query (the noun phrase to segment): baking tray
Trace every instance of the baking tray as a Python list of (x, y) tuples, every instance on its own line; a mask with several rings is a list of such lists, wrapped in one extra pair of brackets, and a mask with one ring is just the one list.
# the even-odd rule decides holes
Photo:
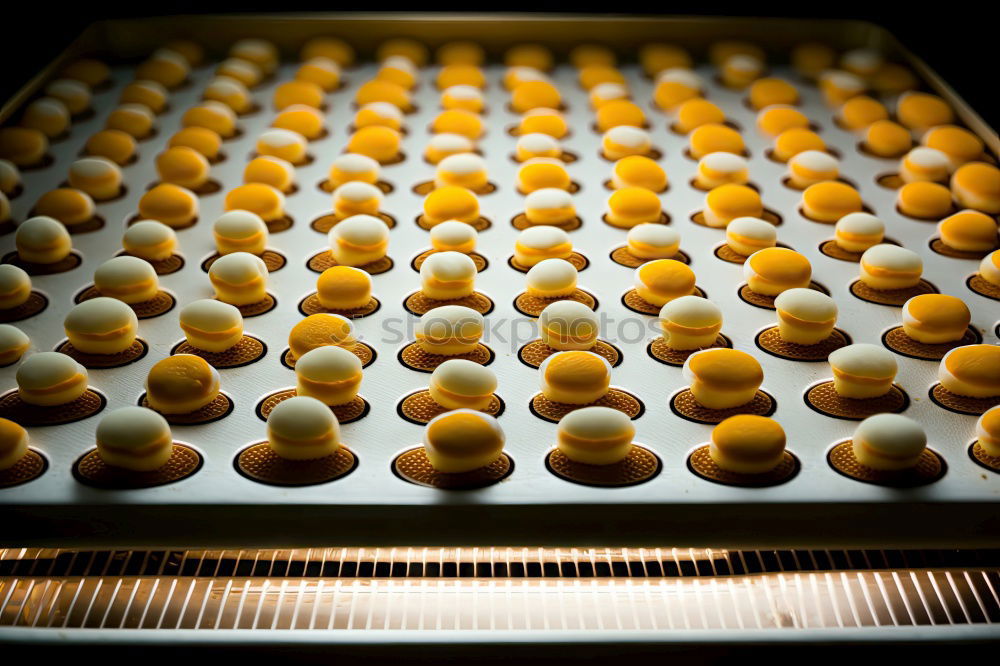
[[(263, 395), (294, 384), (294, 373), (279, 362), (291, 326), (302, 318), (296, 304), (314, 289), (316, 275), (304, 263), (327, 242), (308, 223), (330, 208), (330, 197), (316, 187), (347, 140), (354, 90), (376, 71), (370, 62), (346, 71), (347, 86), (329, 96), (328, 137), (309, 144), (316, 161), (297, 169), (298, 190), (286, 203), (296, 225), (270, 240), (290, 261), (269, 282), (279, 306), (267, 315), (246, 319), (246, 331), (267, 343), (267, 357), (253, 365), (222, 371), (222, 387), (237, 404), (232, 415), (211, 425), (174, 428), (175, 438), (200, 450), (205, 465), (190, 479), (158, 488), (122, 491), (97, 490), (75, 482), (70, 468), (92, 446), (97, 417), (64, 426), (31, 429), (32, 444), (49, 460), (49, 470), (38, 480), (0, 492), (4, 521), (0, 543), (13, 546), (72, 545), (156, 546), (453, 545), (590, 544), (753, 546), (980, 546), (1000, 543), (1000, 478), (969, 460), (975, 418), (946, 412), (926, 398), (938, 364), (899, 357), (898, 380), (913, 400), (906, 414), (920, 421), (948, 467), (943, 479), (922, 488), (901, 490), (860, 483), (833, 472), (825, 458), (832, 445), (849, 437), (856, 424), (819, 415), (803, 403), (803, 390), (831, 374), (826, 363), (795, 363), (768, 356), (753, 345), (756, 332), (773, 324), (774, 313), (744, 304), (737, 295), (742, 269), (711, 256), (723, 233), (690, 222), (705, 195), (687, 184), (697, 164), (683, 155), (684, 139), (668, 131), (666, 116), (645, 106), (672, 185), (662, 198), (703, 289), (724, 310), (724, 334), (762, 361), (765, 382), (802, 469), (790, 483), (762, 490), (711, 484), (688, 471), (687, 454), (708, 440), (710, 428), (677, 418), (667, 400), (685, 386), (680, 371), (649, 359), (645, 345), (656, 335), (655, 319), (630, 313), (619, 300), (632, 282), (632, 271), (610, 261), (609, 251), (624, 242), (625, 233), (601, 223), (611, 165), (598, 155), (600, 136), (590, 129), (593, 117), (571, 67), (561, 63), (553, 75), (567, 103), (572, 134), (563, 145), (581, 158), (567, 168), (583, 189), (574, 196), (584, 226), (571, 234), (575, 247), (590, 259), (579, 285), (597, 296), (600, 313), (621, 325), (627, 338), (607, 333), (625, 355), (612, 382), (642, 398), (646, 412), (636, 420), (636, 439), (659, 455), (664, 469), (650, 482), (627, 488), (596, 488), (566, 482), (547, 471), (543, 458), (554, 443), (555, 426), (531, 415), (527, 403), (538, 390), (537, 372), (517, 361), (517, 344), (489, 337), (506, 412), (500, 417), (515, 470), (504, 482), (476, 491), (438, 491), (403, 482), (390, 468), (395, 455), (420, 443), (422, 430), (395, 413), (401, 397), (425, 387), (428, 376), (403, 367), (395, 356), (412, 337), (413, 318), (401, 304), (420, 284), (409, 260), (428, 247), (428, 234), (414, 224), (423, 200), (410, 187), (433, 176), (433, 168), (419, 158), (438, 104), (431, 66), (423, 71), (415, 99), (420, 111), (406, 117), (405, 161), (382, 172), (395, 187), (383, 207), (399, 221), (389, 240), (394, 269), (373, 278), (375, 294), (383, 304), (378, 315), (355, 321), (357, 331), (379, 354), (366, 373), (361, 393), (373, 406), (368, 417), (343, 427), (343, 440), (360, 458), (355, 472), (330, 484), (297, 488), (266, 486), (241, 477), (232, 466), (236, 453), (265, 434), (254, 408)], [(160, 281), (182, 303), (213, 294), (200, 262), (213, 252), (210, 222), (222, 212), (223, 193), (237, 184), (256, 137), (271, 122), (270, 92), (293, 71), (296, 46), (313, 34), (344, 35), (366, 55), (383, 38), (408, 34), (433, 46), (458, 37), (479, 40), (495, 53), (514, 41), (541, 40), (561, 53), (576, 41), (600, 40), (619, 49), (635, 100), (647, 106), (653, 87), (627, 56), (646, 40), (677, 42), (702, 55), (709, 42), (724, 38), (749, 38), (777, 53), (802, 40), (821, 39), (840, 49), (873, 46), (912, 66), (997, 153), (997, 135), (937, 77), (879, 27), (856, 22), (615, 17), (421, 17), (299, 15), (286, 17), (188, 17), (96, 23), (57, 61), (2, 109), (6, 118), (65, 60), (89, 51), (117, 59), (112, 88), (94, 94), (95, 116), (75, 124), (69, 137), (52, 145), (53, 165), (24, 173), (25, 193), (13, 201), (14, 219), (23, 220), (39, 194), (58, 186), (89, 135), (98, 130), (132, 72), (128, 64), (170, 36), (187, 36), (221, 48), (240, 36), (275, 39), (288, 58), (276, 76), (252, 92), (265, 109), (240, 120), (244, 134), (224, 145), (228, 160), (212, 168), (224, 191), (201, 197), (200, 223), (178, 234), (186, 267)], [(764, 157), (769, 142), (754, 130), (754, 113), (741, 104), (742, 94), (716, 85), (709, 67), (699, 64), (708, 93), (743, 129), (753, 177), (767, 207), (783, 216), (778, 238), (810, 258), (816, 280), (830, 290), (840, 306), (839, 326), (856, 342), (878, 343), (883, 332), (898, 323), (899, 309), (862, 303), (847, 291), (858, 267), (821, 255), (817, 246), (832, 235), (832, 227), (807, 221), (797, 214), (800, 193), (780, 185), (784, 167)], [(97, 265), (118, 252), (120, 235), (144, 188), (155, 180), (153, 161), (213, 73), (208, 65), (192, 72), (191, 84), (173, 93), (155, 137), (139, 144), (139, 160), (124, 169), (129, 196), (97, 207), (109, 224), (98, 232), (73, 236), (84, 265), (69, 273), (33, 278), (51, 302), (45, 313), (20, 323), (36, 350), (51, 350), (62, 341), (61, 320)], [(935, 225), (905, 219), (894, 210), (894, 192), (878, 186), (874, 177), (895, 167), (895, 160), (875, 160), (856, 151), (856, 137), (838, 128), (815, 88), (800, 82), (805, 112), (820, 125), (824, 140), (843, 155), (842, 172), (857, 183), (865, 201), (886, 222), (888, 235), (923, 255), (926, 277), (943, 292), (961, 296), (973, 310), (973, 324), (987, 343), (997, 343), (998, 304), (972, 293), (964, 284), (977, 262), (943, 257), (928, 249)], [(502, 65), (488, 65), (488, 132), (479, 143), (498, 191), (481, 197), (482, 212), (494, 225), (480, 235), (479, 251), (490, 260), (476, 284), (496, 305), (487, 322), (522, 320), (512, 306), (525, 277), (507, 265), (517, 231), (508, 222), (524, 205), (513, 185), (517, 165), (509, 158), (516, 140), (505, 131), (518, 117), (506, 109), (507, 94), (499, 84)], [(151, 345), (147, 357), (123, 369), (90, 371), (91, 385), (108, 398), (109, 409), (136, 403), (148, 368), (182, 339), (175, 311), (140, 324), (140, 336)], [(0, 388), (14, 387), (14, 367), (0, 369)], [(779, 63), (771, 73), (799, 80)], [(0, 238), (3, 253), (14, 246), (10, 235)]]

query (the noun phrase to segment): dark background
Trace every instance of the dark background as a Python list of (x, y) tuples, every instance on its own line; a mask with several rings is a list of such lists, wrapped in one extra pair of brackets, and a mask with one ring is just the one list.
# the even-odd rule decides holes
[(630, 2), (626, 0), (605, 3), (606, 7), (590, 7), (585, 2), (510, 2), (482, 4), (437, 3), (430, 5), (381, 3), (341, 5), (286, 1), (227, 3), (216, 0), (160, 2), (139, 1), (124, 5), (97, 3), (53, 4), (25, 0), (7, 3), (0, 13), (4, 36), (0, 37), (0, 100), (5, 100), (92, 22), (107, 18), (125, 18), (169, 14), (180, 14), (283, 11), (332, 11), (338, 8), (360, 11), (434, 11), (467, 13), (483, 7), (512, 12), (603, 12), (649, 14), (654, 13), (747, 16), (759, 15), (760, 9), (770, 16), (869, 20), (885, 27), (939, 72), (994, 127), (1000, 126), (1000, 87), (996, 68), (1000, 66), (995, 17), (986, 16), (985, 4), (978, 5), (983, 16), (974, 16), (974, 4), (964, 3), (931, 8), (909, 3), (801, 0), (797, 3), (785, 2), (757, 3), (714, 2), (710, 0), (687, 4)]

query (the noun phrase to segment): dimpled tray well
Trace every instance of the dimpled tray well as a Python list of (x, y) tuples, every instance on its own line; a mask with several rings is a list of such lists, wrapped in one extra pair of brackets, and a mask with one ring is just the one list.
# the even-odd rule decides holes
[[(383, 167), (382, 178), (395, 186), (381, 207), (399, 222), (389, 235), (393, 269), (372, 278), (381, 310), (354, 323), (359, 337), (379, 352), (360, 389), (372, 407), (368, 417), (342, 427), (343, 442), (359, 455), (355, 472), (328, 484), (288, 489), (254, 483), (234, 470), (234, 456), (266, 433), (253, 410), (263, 396), (294, 383), (294, 373), (279, 361), (290, 328), (303, 317), (296, 305), (315, 288), (316, 275), (305, 264), (326, 242), (308, 223), (330, 209), (330, 195), (316, 187), (347, 141), (355, 90), (375, 74), (369, 61), (344, 71), (347, 86), (327, 96), (329, 135), (310, 144), (313, 163), (297, 168), (298, 191), (286, 199), (295, 226), (271, 236), (270, 246), (289, 261), (268, 283), (278, 307), (246, 321), (246, 332), (264, 342), (268, 354), (251, 365), (221, 370), (223, 388), (236, 404), (233, 414), (208, 425), (178, 427), (174, 433), (202, 453), (204, 465), (194, 476), (164, 487), (122, 491), (88, 488), (74, 480), (71, 467), (91, 447), (98, 418), (30, 431), (33, 446), (44, 453), (50, 466), (41, 478), (0, 492), (0, 505), (8, 518), (0, 541), (20, 545), (59, 543), (71, 533), (76, 543), (234, 544), (363, 543), (555, 543), (714, 544), (947, 542), (996, 540), (995, 507), (1000, 478), (968, 459), (976, 418), (947, 412), (925, 397), (935, 379), (936, 363), (900, 357), (897, 381), (914, 400), (905, 414), (920, 421), (949, 466), (944, 478), (925, 487), (902, 490), (857, 483), (833, 471), (825, 460), (830, 446), (851, 436), (855, 423), (818, 414), (804, 404), (803, 393), (831, 375), (827, 363), (796, 363), (763, 353), (753, 344), (757, 333), (775, 324), (774, 313), (740, 301), (741, 267), (713, 256), (724, 233), (691, 222), (706, 194), (688, 185), (697, 163), (684, 156), (685, 139), (669, 131), (669, 117), (651, 107), (652, 84), (631, 61), (622, 64), (635, 100), (644, 108), (671, 184), (662, 199), (701, 287), (724, 310), (723, 334), (761, 361), (769, 394), (802, 470), (791, 482), (770, 488), (735, 488), (707, 482), (686, 469), (688, 452), (708, 439), (711, 427), (680, 419), (668, 408), (669, 397), (685, 386), (681, 369), (654, 361), (645, 350), (658, 331), (654, 317), (629, 312), (620, 299), (632, 285), (632, 270), (613, 262), (608, 254), (623, 244), (626, 233), (601, 222), (612, 164), (601, 158), (591, 109), (570, 65), (560, 64), (553, 74), (567, 104), (572, 133), (563, 146), (580, 158), (566, 168), (582, 189), (573, 195), (584, 226), (570, 233), (576, 249), (591, 259), (579, 285), (595, 296), (606, 324), (600, 335), (623, 352), (611, 382), (642, 399), (646, 411), (635, 421), (636, 439), (656, 453), (664, 468), (656, 478), (635, 487), (610, 489), (567, 483), (546, 470), (545, 456), (554, 444), (556, 426), (531, 415), (528, 402), (538, 391), (538, 373), (517, 360), (517, 349), (537, 337), (536, 325), (516, 313), (512, 302), (524, 288), (524, 275), (507, 265), (517, 232), (509, 222), (524, 206), (515, 188), (514, 138), (505, 130), (519, 118), (507, 108), (508, 94), (500, 84), (503, 66), (487, 65), (487, 134), (478, 142), (498, 191), (480, 196), (482, 212), (494, 225), (481, 233), (478, 250), (489, 262), (475, 286), (495, 303), (484, 342), (497, 354), (492, 364), (506, 408), (500, 419), (516, 469), (505, 481), (476, 491), (443, 491), (403, 482), (392, 471), (394, 457), (421, 442), (422, 429), (395, 412), (400, 398), (427, 387), (428, 375), (403, 367), (397, 351), (413, 340), (414, 317), (402, 305), (420, 283), (410, 261), (429, 247), (428, 232), (416, 226), (422, 199), (410, 188), (433, 177), (433, 167), (420, 159), (438, 103), (434, 65), (424, 69), (414, 98), (420, 110), (406, 117), (405, 162)], [(765, 206), (783, 216), (778, 239), (811, 259), (815, 280), (828, 288), (840, 307), (839, 326), (856, 342), (879, 344), (883, 332), (899, 324), (899, 308), (864, 303), (849, 292), (857, 265), (823, 256), (818, 247), (832, 235), (832, 226), (807, 221), (797, 211), (801, 193), (781, 185), (784, 167), (764, 156), (770, 141), (755, 130), (754, 113), (742, 104), (745, 93), (722, 88), (704, 61), (698, 67), (712, 99), (743, 129), (753, 181), (760, 187)], [(973, 311), (972, 324), (989, 344), (997, 344), (997, 305), (965, 285), (977, 262), (938, 255), (927, 246), (935, 225), (904, 218), (894, 208), (895, 192), (878, 186), (876, 176), (893, 170), (896, 163), (860, 154), (856, 136), (838, 128), (815, 88), (778, 63), (770, 72), (796, 82), (806, 111), (827, 143), (842, 154), (842, 173), (858, 184), (865, 202), (887, 223), (887, 235), (923, 256), (926, 278), (942, 292), (962, 297)], [(53, 349), (63, 338), (61, 322), (79, 289), (90, 281), (95, 268), (120, 250), (120, 236), (146, 187), (155, 180), (154, 160), (213, 74), (211, 65), (194, 69), (190, 84), (171, 93), (169, 110), (157, 118), (158, 135), (138, 144), (138, 161), (124, 168), (128, 196), (96, 207), (107, 223), (101, 230), (72, 237), (83, 264), (72, 271), (32, 279), (51, 302), (45, 312), (17, 324), (32, 338), (32, 352)], [(201, 196), (199, 224), (178, 232), (184, 267), (159, 279), (180, 305), (213, 295), (200, 261), (212, 254), (211, 223), (221, 213), (225, 192), (239, 184), (256, 137), (271, 122), (274, 86), (291, 78), (297, 63), (286, 60), (275, 76), (251, 91), (262, 110), (239, 119), (242, 135), (223, 144), (228, 159), (211, 168), (223, 191)], [(52, 145), (53, 165), (23, 173), (25, 192), (12, 202), (15, 220), (23, 220), (40, 194), (59, 185), (88, 137), (100, 128), (132, 74), (130, 66), (115, 66), (113, 86), (94, 95), (95, 115), (75, 124), (67, 138)], [(147, 371), (184, 338), (177, 325), (177, 309), (139, 324), (150, 353), (129, 367), (90, 370), (90, 385), (108, 397), (108, 410), (137, 403)], [(16, 366), (0, 369), (0, 390), (13, 388)], [(13, 235), (0, 236), (0, 255), (13, 250)], [(521, 318), (518, 327), (495, 323)]]

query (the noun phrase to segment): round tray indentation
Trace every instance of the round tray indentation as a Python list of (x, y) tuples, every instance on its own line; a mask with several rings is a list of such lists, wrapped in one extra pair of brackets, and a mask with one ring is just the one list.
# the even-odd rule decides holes
[(201, 357), (213, 367), (217, 369), (233, 368), (248, 365), (264, 357), (267, 350), (265, 343), (254, 337), (244, 334), (240, 341), (232, 347), (221, 352), (212, 352), (199, 349), (189, 344), (186, 340), (179, 343), (170, 351), (171, 355), (180, 354), (189, 354)]
[[(538, 368), (545, 359), (559, 351), (540, 340), (535, 340), (524, 345), (518, 352), (518, 357), (521, 362), (530, 367)], [(621, 351), (612, 344), (598, 340), (592, 348), (587, 350), (604, 358), (613, 368), (621, 364), (623, 356)]]
[(79, 351), (68, 341), (63, 342), (54, 350), (69, 356), (88, 369), (108, 369), (122, 367), (137, 361), (145, 357), (149, 349), (147, 343), (140, 338), (136, 338), (130, 346), (124, 351), (112, 354), (92, 354)]
[(52, 406), (40, 406), (27, 403), (21, 399), (16, 389), (0, 396), (0, 416), (13, 421), (24, 427), (34, 427), (62, 425), (82, 420), (94, 415), (103, 410), (107, 403), (106, 398), (98, 392), (88, 388), (81, 397), (68, 403)]
[[(340, 265), (333, 257), (329, 250), (324, 250), (312, 256), (307, 262), (307, 266), (312, 272), (321, 273), (330, 268)], [(384, 256), (377, 260), (357, 267), (371, 275), (376, 275), (385, 273), (393, 268), (394, 264), (393, 260), (389, 256)]]
[(555, 475), (565, 480), (582, 485), (601, 487), (626, 487), (640, 484), (650, 480), (659, 474), (662, 468), (659, 457), (650, 450), (634, 442), (628, 454), (622, 461), (608, 465), (593, 465), (573, 461), (558, 449), (554, 449), (548, 453), (545, 459), (546, 468)]
[[(492, 226), (492, 222), (485, 217), (481, 216), (471, 223), (471, 225), (476, 231), (480, 232), (484, 231)], [(421, 228), (428, 231), (434, 226), (426, 221), (426, 219), (422, 213), (416, 219), (416, 224)]]
[(493, 300), (480, 292), (475, 292), (468, 296), (456, 299), (440, 300), (427, 298), (422, 292), (417, 291), (407, 297), (404, 301), (403, 305), (406, 310), (412, 314), (420, 316), (437, 307), (448, 305), (457, 305), (470, 308), (484, 315), (489, 314), (494, 308)]
[(1000, 456), (990, 456), (977, 440), (969, 446), (968, 452), (971, 459), (977, 464), (994, 472), (1000, 473)]
[(280, 217), (270, 220), (264, 220), (269, 233), (279, 233), (289, 229), (295, 224), (293, 219), (289, 214), (285, 214)]
[(442, 473), (434, 469), (421, 446), (404, 452), (395, 458), (392, 465), (393, 472), (403, 480), (425, 487), (449, 490), (470, 490), (482, 488), (492, 485), (509, 476), (513, 471), (514, 465), (512, 459), (505, 453), (501, 453), (498, 460), (485, 467), (462, 473)]
[[(172, 295), (160, 289), (152, 299), (140, 302), (127, 304), (135, 313), (138, 319), (150, 319), (165, 314), (174, 308), (176, 301)], [(93, 299), (102, 296), (95, 286), (90, 286), (78, 294), (73, 300), (78, 303)]]
[[(638, 292), (633, 288), (626, 292), (622, 297), (621, 301), (624, 306), (630, 310), (639, 314), (652, 315), (659, 315), (662, 306), (657, 306), (648, 302), (639, 296)], [(705, 292), (700, 288), (696, 286), (691, 295), (707, 298)]]
[(0, 323), (11, 323), (21, 321), (36, 315), (45, 310), (49, 303), (48, 298), (41, 293), (33, 290), (29, 294), (28, 299), (23, 303), (17, 307), (6, 309), (0, 309)]
[(558, 301), (573, 301), (581, 303), (593, 310), (597, 310), (598, 304), (597, 299), (590, 293), (578, 288), (571, 295), (552, 298), (544, 298), (536, 296), (531, 296), (523, 292), (516, 297), (514, 302), (514, 306), (517, 311), (526, 316), (533, 317), (538, 317), (547, 306)]
[[(636, 256), (630, 253), (626, 245), (615, 249), (609, 254), (612, 261), (620, 265), (630, 268), (636, 268), (655, 259), (644, 259)], [(674, 256), (669, 258), (679, 261), (685, 264), (690, 264), (691, 258), (684, 252), (679, 250)]]
[(670, 399), (670, 408), (677, 415), (692, 422), (709, 425), (715, 425), (734, 415), (749, 414), (763, 416), (770, 416), (775, 412), (777, 405), (775, 399), (769, 394), (762, 390), (758, 390), (751, 401), (743, 405), (725, 409), (712, 409), (704, 406), (697, 402), (690, 389), (684, 389)]
[(332, 455), (309, 460), (287, 460), (277, 455), (266, 442), (260, 442), (243, 449), (233, 463), (240, 474), (254, 481), (277, 486), (305, 486), (321, 484), (341, 478), (353, 471), (358, 465), (357, 457), (343, 445)]
[(732, 348), (732, 342), (726, 335), (718, 334), (715, 341), (711, 346), (695, 349), (676, 350), (669, 347), (664, 340), (662, 336), (658, 336), (647, 345), (647, 354), (656, 361), (675, 367), (682, 367), (689, 356), (696, 352), (704, 349), (723, 348)]
[(957, 341), (937, 344), (930, 344), (922, 343), (907, 336), (902, 326), (897, 326), (885, 332), (882, 336), (882, 342), (889, 349), (903, 356), (922, 360), (939, 361), (950, 351), (956, 347), (980, 343), (982, 339), (978, 332), (971, 327), (967, 328), (961, 339)]
[[(339, 424), (343, 425), (357, 421), (365, 417), (370, 411), (370, 405), (362, 396), (357, 395), (350, 402), (339, 405), (328, 406), (336, 418)], [(254, 411), (260, 419), (266, 421), (270, 413), (278, 404), (297, 395), (296, 388), (277, 391), (269, 394), (259, 401)]]
[(25, 455), (12, 466), (0, 471), (0, 489), (8, 488), (20, 485), (36, 479), (44, 473), (48, 467), (47, 459), (37, 451), (29, 448)]
[(976, 273), (968, 278), (966, 282), (967, 287), (972, 291), (982, 296), (995, 300), (1000, 300), (1000, 285), (994, 285), (983, 278), (980, 274)]
[(821, 362), (826, 361), (830, 353), (850, 344), (851, 340), (847, 334), (839, 329), (834, 329), (830, 336), (816, 344), (810, 345), (805, 345), (789, 342), (782, 339), (778, 327), (774, 326), (759, 332), (755, 338), (756, 345), (763, 351), (773, 356), (791, 361), (810, 362)]
[(460, 359), (469, 360), (485, 366), (493, 362), (495, 355), (491, 349), (482, 343), (478, 343), (473, 351), (456, 355), (442, 355), (429, 353), (424, 350), (418, 342), (413, 342), (402, 348), (398, 355), (399, 361), (405, 366), (418, 372), (431, 373), (440, 365), (446, 361), (453, 359)]
[[(450, 410), (435, 402), (431, 397), (429, 390), (420, 390), (405, 396), (398, 406), (397, 411), (402, 418), (412, 423), (424, 425), (437, 416)], [(493, 393), (490, 403), (485, 409), (479, 410), (494, 417), (500, 416), (505, 411), (505, 402), (497, 395)]]
[(73, 250), (66, 257), (59, 261), (49, 264), (43, 264), (28, 262), (21, 260), (16, 251), (8, 253), (0, 259), (0, 263), (5, 263), (14, 265), (24, 270), (31, 276), (37, 276), (52, 275), (67, 272), (76, 268), (82, 264), (82, 257)]
[(263, 315), (274, 309), (277, 305), (277, 301), (275, 297), (268, 293), (263, 301), (255, 303), (239, 305), (234, 306), (240, 311), (241, 315), (245, 318)]
[(925, 294), (939, 293), (938, 289), (933, 285), (922, 278), (919, 283), (913, 287), (903, 289), (887, 290), (875, 290), (860, 280), (856, 280), (850, 284), (850, 292), (859, 299), (874, 304), (890, 306), (901, 306), (912, 297)]
[[(741, 300), (748, 304), (762, 309), (775, 310), (774, 303), (776, 296), (767, 295), (758, 293), (751, 290), (748, 284), (743, 284), (738, 291), (738, 295)], [(829, 291), (824, 287), (815, 281), (811, 281), (808, 287), (809, 288), (827, 295), (829, 295)]]
[(936, 253), (943, 256), (951, 258), (980, 261), (984, 257), (992, 252), (992, 250), (984, 251), (964, 251), (947, 246), (940, 238), (933, 238), (930, 243), (930, 248)]
[(929, 396), (934, 403), (947, 410), (960, 414), (977, 416), (981, 415), (993, 407), (1000, 405), (1000, 396), (985, 398), (978, 398), (956, 394), (946, 389), (939, 383), (935, 383), (929, 391)]
[(529, 404), (530, 411), (539, 418), (552, 423), (557, 423), (570, 412), (586, 407), (601, 406), (615, 409), (627, 415), (632, 420), (639, 418), (645, 411), (644, 405), (640, 399), (634, 395), (621, 389), (611, 388), (605, 396), (594, 402), (586, 404), (572, 404), (553, 402), (540, 393), (535, 395), (531, 400)]
[(114, 467), (105, 463), (98, 454), (96, 448), (83, 455), (73, 466), (73, 476), (81, 483), (98, 488), (120, 490), (146, 488), (165, 485), (187, 478), (199, 470), (203, 463), (202, 456), (191, 447), (175, 441), (172, 453), (167, 463), (158, 469), (146, 472), (140, 472)]
[[(234, 403), (226, 394), (220, 393), (216, 398), (202, 407), (192, 412), (180, 414), (161, 414), (171, 426), (201, 425), (218, 421), (232, 413), (234, 409)], [(144, 392), (140, 397), (138, 401), (139, 406), (151, 409)]]
[[(523, 212), (514, 216), (511, 220), (511, 225), (516, 229), (521, 231), (534, 226), (543, 226), (533, 224), (527, 218)], [(565, 223), (544, 226), (554, 226), (568, 232), (581, 228), (583, 224), (581, 217), (577, 216)]]
[(876, 470), (859, 463), (854, 454), (851, 440), (847, 440), (834, 446), (827, 455), (828, 462), (835, 471), (846, 477), (866, 483), (896, 488), (911, 488), (929, 484), (941, 478), (946, 470), (945, 462), (938, 454), (928, 449), (924, 450), (915, 467), (898, 471)]
[(797, 458), (787, 450), (783, 452), (782, 460), (775, 468), (767, 472), (756, 474), (737, 473), (722, 469), (712, 459), (709, 453), (710, 445), (703, 445), (692, 452), (687, 461), (688, 469), (700, 477), (715, 483), (740, 487), (758, 488), (778, 485), (788, 482), (797, 475), (800, 469), (800, 464)]
[(901, 413), (909, 407), (910, 401), (909, 396), (900, 386), (893, 384), (887, 394), (878, 397), (863, 399), (846, 398), (839, 395), (835, 390), (833, 381), (826, 381), (811, 387), (804, 395), (805, 403), (815, 411), (834, 418), (859, 421), (880, 413)]
[(364, 307), (347, 310), (341, 309), (329, 309), (324, 307), (321, 303), (316, 292), (310, 294), (299, 303), (299, 310), (302, 314), (307, 316), (315, 314), (327, 313), (340, 315), (350, 319), (357, 319), (366, 317), (380, 310), (381, 304), (376, 298), (371, 297), (369, 301)]

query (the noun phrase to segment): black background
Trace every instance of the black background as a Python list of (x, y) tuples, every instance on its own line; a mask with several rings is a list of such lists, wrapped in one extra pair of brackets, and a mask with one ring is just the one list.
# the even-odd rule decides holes
[[(987, 4), (959, 3), (930, 6), (923, 3), (857, 2), (802, 0), (798, 2), (743, 3), (702, 1), (697, 3), (641, 3), (615, 0), (604, 7), (590, 7), (583, 2), (488, 3), (488, 8), (499, 11), (541, 12), (632, 13), (648, 13), (747, 16), (761, 15), (790, 17), (860, 19), (871, 21), (887, 28), (942, 75), (994, 128), (1000, 124), (1000, 81), (996, 70), (1000, 64), (995, 17), (986, 15)], [(160, 2), (142, 0), (120, 5), (86, 2), (67, 4), (20, 0), (6, 3), (0, 11), (0, 100), (6, 99), (77, 36), (88, 23), (107, 18), (125, 18), (169, 14), (356, 10), (468, 12), (485, 6), (477, 3), (437, 3), (432, 5), (384, 3), (342, 5), (338, 3), (317, 4), (290, 1), (225, 3), (216, 0)]]

